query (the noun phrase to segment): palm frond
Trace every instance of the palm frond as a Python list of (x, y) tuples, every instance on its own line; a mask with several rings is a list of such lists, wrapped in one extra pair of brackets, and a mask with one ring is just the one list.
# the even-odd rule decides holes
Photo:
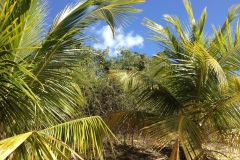
[[(191, 54), (193, 53), (193, 61), (195, 61), (195, 63), (200, 63), (198, 64), (193, 64), (200, 68), (201, 71), (197, 75), (201, 77), (197, 79), (201, 81), (200, 82), (195, 84), (198, 84), (198, 88), (199, 95), (203, 86), (207, 83), (208, 79), (212, 79), (212, 80), (216, 79), (218, 83), (219, 89), (220, 91), (224, 91), (228, 85), (227, 79), (224, 71), (221, 66), (214, 57), (211, 56), (211, 55), (201, 44), (197, 43), (193, 44), (193, 46), (190, 42), (189, 45), (185, 45), (186, 51)], [(194, 49), (192, 48), (194, 45)]]
[[(95, 117), (91, 117), (83, 118), (81, 119), (68, 122), (48, 128), (41, 131), (40, 132), (52, 140), (55, 141), (59, 139), (63, 141), (65, 143), (71, 148), (75, 151), (75, 150), (79, 153), (84, 155), (84, 157), (90, 158), (94, 157), (98, 157), (103, 160), (103, 143), (102, 136), (106, 136), (106, 138), (109, 142), (111, 137), (115, 138), (113, 134), (100, 117), (96, 116)], [(54, 139), (49, 136), (47, 135), (51, 135)], [(57, 146), (60, 144), (56, 144)]]
[[(229, 128), (227, 127), (234, 128), (238, 128), (239, 124), (239, 120), (240, 116), (238, 112), (239, 112), (238, 106), (240, 99), (239, 93), (236, 93), (230, 97), (218, 101), (205, 116), (204, 121), (203, 119), (202, 125), (206, 125), (205, 124), (209, 119), (213, 118), (213, 121), (217, 120), (218, 122), (211, 124), (215, 124), (220, 127), (224, 127)], [(217, 115), (213, 116), (211, 116), (215, 114)]]
[(149, 34), (152, 36), (149, 39), (155, 42), (159, 42), (163, 43), (158, 45), (160, 45), (164, 48), (166, 48), (170, 50), (177, 51), (176, 44), (174, 44), (174, 39), (175, 38), (171, 37), (170, 33), (169, 28), (165, 28), (165, 29), (160, 25), (147, 18), (144, 18), (143, 23), (142, 21), (143, 26), (147, 27), (148, 28), (154, 32)]
[(240, 78), (236, 75), (235, 74), (234, 80), (235, 84), (235, 88), (237, 92), (240, 92)]
[(163, 14), (163, 19), (167, 21), (168, 22), (173, 25), (179, 37), (183, 41), (187, 40), (187, 38), (185, 34), (182, 26), (180, 21), (177, 16), (174, 16), (165, 14), (164, 16)]
[[(145, 2), (145, 0), (116, 0), (111, 3), (111, 1), (104, 1), (102, 2), (106, 2), (107, 3), (103, 3), (100, 10), (97, 10), (91, 13), (92, 15), (93, 16), (108, 23), (108, 24), (112, 30), (114, 37), (115, 35), (115, 27), (118, 25), (122, 26), (126, 26), (132, 17), (127, 14), (128, 13), (137, 13), (141, 11), (140, 9), (137, 9), (130, 6), (135, 4)], [(101, 2), (103, 1), (102, 0), (99, 1)], [(98, 4), (98, 1), (97, 2)]]
[(240, 32), (239, 21), (238, 19), (236, 26), (235, 36), (234, 45), (235, 46), (240, 43)]
[[(25, 128), (26, 124), (33, 118), (34, 112), (34, 106), (40, 103), (36, 95), (32, 91), (25, 80), (23, 76), (28, 76), (34, 79), (36, 79), (32, 73), (26, 68), (26, 64), (23, 63), (19, 64), (7, 58), (15, 54), (10, 52), (6, 52), (0, 56), (1, 79), (0, 86), (1, 90), (0, 95), (0, 99), (1, 121), (6, 126), (6, 132), (8, 136), (12, 136), (24, 130), (29, 127)], [(16, 120), (22, 121), (16, 127)], [(11, 132), (7, 131), (10, 127)]]
[[(34, 53), (36, 49), (41, 48), (42, 41), (44, 41), (45, 35), (45, 21), (48, 11), (47, 12), (48, 6), (47, 8), (48, 2), (45, 0), (35, 0), (31, 2), (31, 4), (27, 10), (20, 18), (25, 17), (27, 18), (19, 21), (24, 25), (20, 29), (24, 31), (21, 37), (19, 37), (18, 44), (19, 45), (14, 48), (22, 48), (18, 51), (17, 49), (17, 55), (22, 58), (18, 60), (21, 61), (21, 59), (24, 59)], [(23, 8), (22, 6), (26, 5), (29, 2), (22, 1), (19, 5), (18, 9), (19, 8)], [(25, 48), (26, 49), (28, 50), (26, 52)]]
[[(18, 1), (5, 1), (5, 5), (3, 5), (1, 12), (2, 20), (1, 27), (2, 31), (0, 36), (1, 38), (1, 43), (5, 50), (10, 50), (15, 53), (18, 57), (14, 57), (14, 61), (20, 61), (29, 55), (33, 53), (36, 48), (40, 48), (40, 44), (43, 39), (42, 33), (43, 35), (44, 19), (46, 16), (46, 1), (41, 1), (41, 3), (37, 0), (30, 2), (28, 0)], [(25, 48), (27, 51), (23, 52), (21, 49)]]
[(203, 31), (203, 30), (206, 22), (207, 12), (205, 7), (201, 15), (198, 23), (199, 29), (199, 35), (201, 35)]
[[(226, 20), (219, 31), (219, 33), (221, 33), (225, 34), (227, 30), (227, 26), (230, 22), (230, 25), (235, 19), (238, 15), (237, 14), (238, 9), (239, 11), (240, 5), (240, 4), (236, 4), (238, 5), (234, 5), (228, 10), (228, 14)], [(216, 40), (216, 36), (213, 40), (214, 43)]]
[(221, 32), (217, 32), (215, 28), (214, 29), (216, 40), (216, 41), (212, 43), (212, 46), (216, 46), (220, 47), (216, 50), (218, 50), (218, 55), (215, 56), (218, 58), (219, 63), (228, 74), (232, 74), (231, 71), (238, 71), (239, 69), (239, 51), (240, 45), (238, 41), (238, 32), (239, 28), (238, 24), (236, 25), (235, 34), (235, 39), (233, 44), (232, 36), (233, 37), (231, 33), (233, 32), (231, 28), (231, 24), (226, 19), (226, 32), (225, 34)]
[(180, 160), (179, 146), (179, 140), (177, 139), (174, 145), (174, 147), (172, 151), (169, 159), (172, 160)]
[[(183, 148), (185, 154), (188, 160), (189, 159), (190, 160), (200, 156), (202, 153), (202, 143), (206, 140), (205, 133), (203, 133), (201, 129), (196, 124), (186, 117), (184, 116), (169, 116), (165, 117), (159, 117), (149, 118), (147, 122), (148, 124), (149, 125), (143, 128), (143, 132), (148, 136), (154, 139), (157, 146), (160, 148), (174, 140), (175, 142), (179, 140)], [(176, 156), (176, 147), (172, 152), (175, 152), (171, 154)]]
[(28, 133), (21, 134), (14, 137), (13, 137), (0, 141), (0, 159), (4, 159), (6, 158), (18, 147), (32, 135), (32, 132), (28, 132)]
[[(33, 159), (36, 155), (40, 159), (63, 159), (67, 160), (74, 156), (80, 159), (86, 158), (89, 159), (96, 158), (103, 159), (103, 140), (104, 136), (109, 142), (111, 139), (111, 137), (115, 138), (111, 131), (106, 125), (101, 118), (96, 116), (97, 117), (92, 117), (84, 118), (68, 122), (47, 128), (43, 130), (30, 132), (24, 133), (26, 134), (19, 135), (0, 141), (0, 158), (4, 159), (7, 157), (21, 145), (25, 145), (32, 149), (31, 152), (29, 152), (27, 157), (32, 157)], [(17, 150), (17, 152), (21, 152), (21, 150)], [(16, 153), (18, 155), (22, 154)]]
[(188, 13), (189, 21), (192, 27), (195, 25), (196, 25), (196, 24), (193, 12), (191, 4), (189, 0), (184, 0), (183, 3), (184, 1), (184, 5), (187, 12)]
[(238, 16), (237, 12), (240, 8), (240, 4), (236, 4), (238, 5), (234, 5), (231, 7), (230, 8), (228, 11), (228, 14), (226, 20), (221, 28), (221, 32), (224, 33), (226, 30), (226, 28), (229, 22), (230, 23), (234, 21), (232, 20), (236, 20), (234, 19)]

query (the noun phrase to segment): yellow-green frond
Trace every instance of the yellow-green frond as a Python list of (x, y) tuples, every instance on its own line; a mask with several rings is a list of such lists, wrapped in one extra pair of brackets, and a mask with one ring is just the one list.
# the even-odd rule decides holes
[(188, 14), (190, 23), (192, 26), (197, 24), (196, 23), (195, 21), (193, 12), (191, 4), (189, 0), (183, 0), (185, 8)]
[(12, 137), (5, 139), (1, 141), (0, 142), (0, 159), (2, 159), (2, 160), (6, 158), (18, 147), (28, 139), (32, 134), (32, 132), (28, 132), (28, 133), (21, 134), (14, 137)]
[[(77, 151), (77, 153), (88, 159), (99, 157), (101, 159), (103, 159), (103, 150), (104, 152), (103, 144), (103, 140), (104, 136), (110, 142), (111, 138), (115, 138), (115, 137), (108, 127), (99, 116), (94, 116), (92, 117), (88, 117), (75, 120), (61, 124), (39, 131), (41, 134), (45, 135), (46, 138), (60, 149), (61, 143), (66, 144), (65, 149), (68, 145), (73, 151)], [(62, 152), (67, 155), (71, 153), (68, 152), (64, 152), (64, 149)], [(62, 142), (58, 142), (59, 139)]]
[[(184, 116), (169, 116), (167, 117), (160, 117), (148, 118), (147, 124), (149, 125), (143, 128), (143, 132), (148, 136), (154, 139), (156, 144), (161, 148), (163, 147), (171, 141), (177, 141), (179, 140), (182, 146), (187, 159), (190, 160), (200, 156), (202, 153), (202, 144), (206, 139), (205, 134), (196, 124), (186, 117)], [(177, 148), (175, 148), (172, 152), (172, 157), (177, 157)]]
[(203, 31), (206, 21), (207, 13), (206, 9), (205, 7), (201, 15), (198, 23), (199, 31), (199, 35), (201, 35)]

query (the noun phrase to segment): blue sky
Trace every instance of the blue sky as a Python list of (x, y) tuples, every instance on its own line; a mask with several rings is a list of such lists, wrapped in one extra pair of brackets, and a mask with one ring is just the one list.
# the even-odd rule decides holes
[[(111, 37), (111, 33), (109, 29), (105, 23), (99, 23), (92, 25), (90, 29), (85, 33), (95, 35), (103, 43), (92, 42), (87, 44), (90, 44), (97, 48), (101, 48), (102, 49), (108, 46), (110, 47), (111, 55), (115, 55), (117, 52), (116, 48), (120, 45), (127, 46), (132, 52), (136, 51), (141, 53), (145, 53), (150, 56), (157, 53), (157, 51), (161, 50), (157, 44), (148, 40), (149, 36), (148, 34), (149, 30), (141, 24), (144, 17), (146, 17), (154, 21), (163, 26), (166, 26), (167, 24), (162, 18), (164, 14), (177, 15), (181, 21), (181, 22), (186, 23), (188, 22), (188, 18), (182, 0), (146, 0), (146, 2), (141, 4), (135, 5), (134, 7), (142, 9), (142, 12), (133, 16), (137, 17), (123, 30), (119, 31), (115, 40)], [(190, 0), (194, 11), (195, 18), (199, 20), (202, 10), (207, 6), (207, 22), (205, 26), (205, 32), (208, 35), (213, 34), (211, 25), (215, 25), (217, 27), (222, 25), (227, 15), (229, 8), (234, 4), (240, 3), (240, 0)], [(76, 3), (78, 0), (51, 0), (49, 5), (50, 10), (49, 19), (53, 19), (59, 11), (60, 12), (68, 3)]]

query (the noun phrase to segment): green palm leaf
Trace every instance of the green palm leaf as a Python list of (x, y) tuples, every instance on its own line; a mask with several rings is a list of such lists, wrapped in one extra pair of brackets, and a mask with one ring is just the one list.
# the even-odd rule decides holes
[(18, 147), (32, 135), (32, 132), (28, 132), (28, 133), (23, 134), (13, 137), (0, 141), (0, 159), (4, 159), (6, 158)]
[[(20, 135), (19, 135), (0, 141), (0, 151), (1, 155), (0, 158), (4, 159), (9, 156), (12, 152), (17, 151), (14, 155), (21, 155), (19, 152), (23, 150), (15, 150), (21, 145), (25, 145), (32, 149), (27, 156), (28, 158), (37, 156), (40, 159), (68, 159), (75, 156), (81, 159), (86, 158), (90, 159), (95, 158), (103, 159), (103, 137), (105, 137), (110, 143), (111, 137), (115, 138), (111, 131), (106, 125), (101, 118), (96, 116), (97, 117), (89, 117), (76, 120), (60, 124), (43, 130), (30, 132)], [(26, 157), (22, 157), (20, 158), (26, 159)]]

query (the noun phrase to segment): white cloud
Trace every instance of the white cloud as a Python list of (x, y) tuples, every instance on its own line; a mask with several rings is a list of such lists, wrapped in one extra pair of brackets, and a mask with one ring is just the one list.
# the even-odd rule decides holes
[[(105, 49), (108, 47), (109, 47), (111, 56), (116, 56), (118, 52), (117, 49), (118, 47), (122, 46), (128, 49), (130, 49), (134, 47), (143, 47), (144, 41), (143, 37), (139, 35), (134, 35), (133, 31), (130, 32), (126, 34), (120, 29), (118, 29), (114, 40), (112, 33), (112, 32), (109, 26), (103, 26), (100, 30), (96, 30), (94, 27), (95, 33), (99, 36), (98, 38), (100, 39), (101, 43), (94, 43), (93, 46), (96, 49)], [(93, 33), (93, 28), (91, 30)]]

